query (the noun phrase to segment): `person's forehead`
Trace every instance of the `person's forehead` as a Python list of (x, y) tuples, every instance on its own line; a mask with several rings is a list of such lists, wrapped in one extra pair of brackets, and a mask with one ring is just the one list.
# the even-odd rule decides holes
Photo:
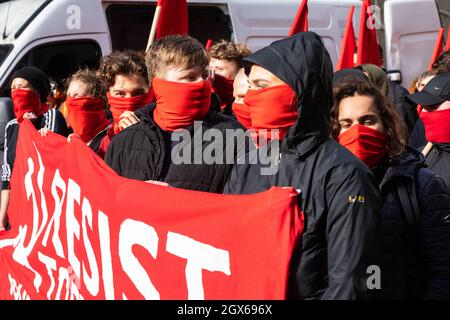
[(187, 68), (176, 66), (169, 66), (166, 71), (167, 73), (171, 72), (169, 73), (187, 74), (192, 73), (201, 73), (203, 70), (199, 67)]
[(339, 107), (339, 118), (355, 117), (357, 118), (367, 114), (376, 114), (378, 113), (373, 102), (371, 98), (367, 96), (353, 96), (351, 97), (347, 97), (341, 100)]
[(249, 76), (251, 78), (272, 78), (276, 76), (268, 70), (258, 65), (252, 65)]
[(12, 83), (21, 84), (29, 84), (29, 82), (25, 79), (18, 77), (19, 78), (14, 78), (12, 82)]
[(120, 74), (116, 75), (115, 83), (113, 87), (116, 88), (124, 88), (122, 89), (130, 88), (141, 87), (145, 85), (145, 79), (140, 75), (131, 74), (129, 75)]

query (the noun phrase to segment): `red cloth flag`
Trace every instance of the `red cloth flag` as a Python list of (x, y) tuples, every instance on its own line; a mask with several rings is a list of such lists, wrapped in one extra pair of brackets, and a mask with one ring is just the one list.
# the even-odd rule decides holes
[(448, 28), (448, 32), (446, 45), (445, 50), (446, 51), (450, 50), (450, 25)]
[(179, 35), (188, 35), (188, 17), (187, 0), (158, 0), (157, 6), (161, 6), (161, 11), (158, 22), (156, 34), (156, 40), (165, 36), (178, 34)]
[(291, 36), (299, 32), (307, 32), (308, 30), (308, 13), (307, 0), (302, 0), (302, 2), (297, 12), (297, 13), (290, 30), (287, 36)]
[(213, 40), (212, 39), (208, 39), (206, 44), (205, 47), (208, 52), (209, 52), (213, 44)]
[(444, 44), (444, 28), (440, 28), (436, 41), (432, 56), (429, 64), (429, 68), (427, 69), (431, 70), (433, 64), (442, 53), (443, 52)]
[(286, 297), (288, 273), (293, 248), (303, 228), (303, 216), (298, 210), (296, 192), (290, 188), (273, 188), (267, 191), (251, 195), (222, 195), (160, 186), (118, 176), (77, 137), (68, 142), (61, 136), (50, 132), (46, 138), (41, 137), (28, 119), (20, 125), (15, 162), (11, 184), (11, 195), (8, 213), (12, 228), (0, 235), (0, 299), (237, 299), (282, 299)]
[(336, 71), (343, 69), (350, 68), (354, 68), (354, 54), (356, 47), (356, 42), (355, 35), (353, 27), (353, 15), (355, 7), (351, 6), (347, 19), (346, 26), (343, 37), (341, 45), (341, 50), (339, 60), (336, 67)]
[(357, 65), (369, 63), (374, 65), (381, 66), (382, 64), (380, 57), (375, 26), (374, 25), (374, 18), (370, 8), (371, 4), (370, 0), (363, 0), (361, 11), (359, 33), (357, 55)]

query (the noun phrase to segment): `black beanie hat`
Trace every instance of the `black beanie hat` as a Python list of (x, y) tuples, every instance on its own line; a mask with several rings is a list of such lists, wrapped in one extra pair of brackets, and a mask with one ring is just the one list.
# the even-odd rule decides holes
[(33, 88), (37, 90), (39, 94), (41, 102), (46, 102), (48, 97), (50, 93), (50, 80), (44, 72), (37, 68), (33, 67), (24, 67), (16, 71), (15, 71), (11, 79), (11, 83), (15, 78), (22, 78), (26, 80), (31, 84)]

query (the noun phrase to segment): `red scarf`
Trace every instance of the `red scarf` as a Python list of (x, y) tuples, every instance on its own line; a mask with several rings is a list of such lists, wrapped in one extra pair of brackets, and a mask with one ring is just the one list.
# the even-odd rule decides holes
[(435, 143), (446, 143), (450, 142), (450, 108), (445, 110), (439, 110), (427, 112), (424, 109), (420, 114), (420, 118), (424, 124), (425, 128), (425, 134), (428, 141)]
[(154, 102), (154, 97), (153, 90), (149, 90), (148, 92), (142, 95), (131, 97), (126, 98), (120, 97), (115, 97), (111, 96), (109, 92), (107, 93), (107, 97), (110, 108), (113, 118), (113, 129), (115, 135), (122, 130), (119, 127), (120, 116), (123, 112), (128, 111), (135, 111), (148, 104)]
[(216, 93), (219, 98), (221, 110), (225, 109), (228, 104), (232, 103), (234, 99), (233, 92), (233, 84), (234, 80), (232, 79), (228, 79), (220, 75), (216, 74), (215, 74), (213, 82), (213, 92)]
[(103, 100), (99, 98), (85, 97), (77, 98), (67, 97), (66, 102), (67, 109), (68, 111), (67, 118), (69, 126), (73, 129), (74, 133), (80, 136), (82, 140), (86, 143), (90, 141), (101, 131), (107, 127), (110, 123), (107, 119), (104, 110), (104, 105)]
[(249, 109), (248, 105), (244, 103), (233, 103), (232, 108), (232, 110), (236, 117), (239, 123), (240, 122), (246, 129), (251, 128), (251, 121)]
[(23, 121), (23, 115), (28, 112), (32, 112), (38, 117), (42, 115), (49, 110), (49, 106), (45, 103), (41, 103), (39, 95), (33, 91), (24, 89), (16, 89), (11, 91), (11, 96), (14, 107), (14, 111), (16, 118), (19, 123)]
[[(254, 128), (258, 136), (264, 136), (267, 140), (274, 139), (282, 140), (291, 126), (294, 125), (298, 117), (297, 102), (296, 92), (287, 84), (276, 86), (258, 90), (249, 90), (244, 98), (244, 103), (248, 106), (250, 114), (252, 128)], [(279, 129), (279, 135), (272, 137), (271, 134), (270, 129)], [(267, 133), (265, 133), (260, 129), (267, 129)]]
[(153, 116), (154, 120), (160, 128), (166, 131), (173, 131), (191, 126), (196, 120), (200, 120), (204, 118), (208, 112), (210, 107), (211, 85), (210, 81), (203, 81), (192, 83), (180, 83), (163, 80), (158, 78), (154, 78), (152, 85), (155, 92), (156, 100), (156, 107)]
[(339, 143), (345, 147), (362, 161), (370, 168), (371, 168), (379, 164), (385, 159), (387, 154), (386, 143), (387, 135), (379, 131), (363, 125), (357, 124), (338, 136)]

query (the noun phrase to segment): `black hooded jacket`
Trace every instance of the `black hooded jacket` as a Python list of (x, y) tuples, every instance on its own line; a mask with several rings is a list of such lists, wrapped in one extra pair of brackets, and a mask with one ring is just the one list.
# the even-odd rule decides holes
[[(274, 74), (294, 89), (298, 98), (298, 120), (289, 130), (281, 145), (277, 173), (270, 175), (261, 174), (262, 164), (252, 164), (236, 165), (224, 192), (235, 194), (247, 194), (262, 191), (274, 186), (294, 186), (300, 192), (298, 198), (299, 206), (305, 215), (305, 229), (292, 256), (288, 298), (313, 299), (354, 299), (367, 297), (367, 271), (366, 256), (371, 250), (380, 213), (380, 196), (374, 177), (368, 168), (345, 148), (330, 138), (330, 110), (332, 102), (332, 62), (319, 36), (310, 31), (277, 41), (250, 56), (245, 60), (261, 66)], [(253, 158), (258, 156), (255, 152), (248, 157)]]
[[(422, 154), (412, 148), (407, 148), (398, 164), (376, 175), (379, 180), (383, 204), (379, 243), (381, 247), (380, 267), (382, 271), (380, 297), (384, 299), (450, 299), (450, 191), (446, 189), (444, 181), (427, 168)], [(419, 221), (415, 221), (413, 212), (406, 213), (400, 201), (398, 190), (401, 184), (407, 185), (408, 191), (415, 187), (418, 207), (420, 212)], [(408, 224), (406, 214), (413, 215), (414, 225)]]

